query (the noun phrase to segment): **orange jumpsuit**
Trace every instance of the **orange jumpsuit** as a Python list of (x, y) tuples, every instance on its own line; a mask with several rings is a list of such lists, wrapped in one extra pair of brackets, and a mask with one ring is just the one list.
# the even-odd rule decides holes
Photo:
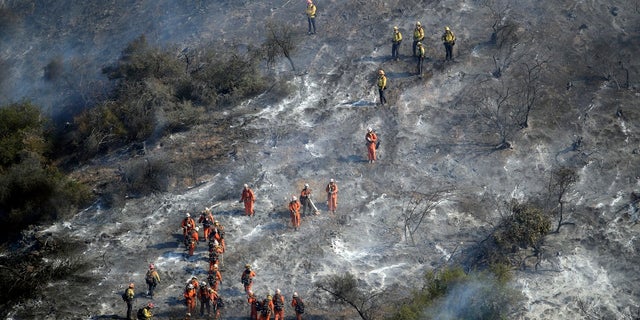
[(290, 202), (288, 207), (290, 212), (291, 223), (292, 225), (295, 229), (299, 228), (300, 224), (300, 211), (299, 213), (300, 207), (300, 203), (296, 200), (294, 200)]
[(213, 216), (210, 212), (208, 213), (202, 213), (198, 221), (198, 222), (203, 224), (203, 228), (204, 236), (203, 241), (207, 240), (209, 239), (209, 235), (213, 227), (214, 220)]
[[(297, 297), (294, 297), (291, 302), (291, 305), (294, 310), (296, 310), (296, 307), (298, 303), (298, 299), (301, 299)], [(296, 320), (302, 320), (302, 314), (295, 311), (296, 315)]]
[(213, 270), (213, 266), (217, 264), (220, 259), (220, 257), (223, 253), (223, 251), (222, 246), (218, 245), (213, 247), (213, 251), (211, 253), (210, 251), (209, 266), (209, 270)]
[(377, 135), (372, 131), (368, 132), (365, 137), (368, 153), (368, 160), (371, 162), (376, 160), (376, 149)]
[(218, 303), (219, 296), (215, 290), (210, 292), (210, 302), (213, 307), (215, 311), (214, 319), (220, 319), (220, 310), (217, 306), (217, 301)]
[(183, 295), (185, 299), (185, 304), (187, 307), (187, 312), (194, 314), (196, 307), (196, 289), (194, 288), (192, 289), (186, 289)]
[(241, 278), (241, 280), (244, 286), (246, 294), (247, 292), (247, 295), (250, 290), (251, 292), (251, 290), (253, 279), (256, 275), (255, 272), (249, 269), (245, 269)]
[(186, 236), (190, 230), (196, 226), (195, 221), (190, 217), (185, 217), (182, 222), (181, 225), (181, 226), (183, 230), (183, 235)]
[(196, 245), (199, 240), (199, 236), (197, 231), (194, 229), (193, 229), (190, 234), (191, 240), (188, 247), (189, 256), (193, 256)]
[(338, 188), (336, 183), (334, 182), (330, 182), (327, 186), (326, 188), (327, 196), (328, 207), (329, 211), (335, 212), (337, 208), (337, 198)]
[(209, 284), (213, 290), (217, 292), (218, 290), (219, 285), (222, 281), (222, 279), (221, 274), (217, 268), (211, 268), (209, 272), (210, 273), (209, 280)]
[(224, 254), (225, 249), (225, 245), (224, 238), (222, 234), (224, 233), (224, 228), (222, 225), (218, 224), (218, 225), (213, 227), (212, 232), (212, 236), (214, 240), (218, 241), (218, 243), (222, 246), (223, 252)]
[(268, 300), (266, 298), (263, 302), (262, 308), (263, 308), (258, 318), (258, 320), (270, 320), (272, 314), (273, 316), (274, 312), (274, 305), (272, 300)]
[(246, 215), (252, 216), (255, 214), (254, 209), (255, 196), (254, 192), (248, 187), (243, 189), (242, 194), (241, 201), (244, 202), (245, 214)]
[(198, 297), (200, 301), (200, 314), (205, 314), (205, 309), (206, 311), (207, 318), (211, 312), (211, 297), (209, 289), (205, 286), (206, 287), (201, 287), (199, 291), (198, 292)]
[(250, 295), (249, 294), (247, 301), (250, 304), (251, 308), (250, 319), (253, 320), (257, 320), (257, 316), (258, 316), (257, 312), (257, 308), (256, 304), (258, 301), (254, 294)]
[[(276, 293), (273, 298), (274, 308), (274, 313), (275, 315), (274, 320), (285, 320), (285, 315), (284, 317), (285, 309), (284, 311), (285, 300), (283, 295), (279, 294)], [(278, 301), (281, 308), (282, 309), (278, 310), (277, 310), (276, 306), (278, 303)]]

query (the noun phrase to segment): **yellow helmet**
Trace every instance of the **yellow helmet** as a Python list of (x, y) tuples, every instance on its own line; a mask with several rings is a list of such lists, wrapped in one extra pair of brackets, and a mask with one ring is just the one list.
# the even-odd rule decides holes
[(421, 22), (417, 21), (419, 22), (416, 22), (416, 26), (421, 26)]
[(450, 28), (447, 26), (445, 26), (445, 31), (450, 31)]
[(393, 26), (395, 27), (392, 29), (397, 30), (399, 29), (398, 26)]

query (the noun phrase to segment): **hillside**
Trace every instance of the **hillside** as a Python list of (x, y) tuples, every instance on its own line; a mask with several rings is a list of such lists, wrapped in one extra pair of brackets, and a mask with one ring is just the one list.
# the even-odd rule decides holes
[[(207, 265), (204, 244), (189, 259), (184, 255), (179, 224), (186, 211), (196, 214), (209, 205), (226, 230), (227, 241), (221, 294), (227, 302), (224, 319), (244, 319), (249, 312), (239, 275), (248, 262), (258, 273), (253, 290), (262, 297), (279, 287), (288, 299), (295, 290), (304, 298), (308, 308), (305, 319), (359, 319), (355, 312), (315, 287), (316, 282), (349, 272), (357, 278), (359, 287), (372, 293), (392, 288), (399, 302), (420, 286), (423, 273), (451, 264), (475, 267), (478, 249), (507, 213), (510, 200), (536, 204), (552, 217), (552, 231), (536, 249), (526, 248), (513, 256), (514, 288), (523, 295), (522, 306), (511, 315), (516, 319), (636, 319), (640, 313), (636, 281), (640, 276), (637, 235), (639, 171), (638, 150), (638, 91), (640, 13), (637, 5), (628, 1), (538, 2), (482, 1), (360, 1), (318, 0), (317, 35), (307, 35), (303, 0), (274, 1), (143, 1), (130, 5), (116, 1), (94, 4), (31, 2), (33, 6), (10, 1), (0, 4), (15, 13), (12, 33), (4, 33), (2, 59), (12, 65), (0, 86), (7, 100), (30, 97), (64, 119), (67, 110), (56, 110), (84, 96), (105, 80), (99, 69), (117, 59), (127, 43), (143, 33), (153, 43), (182, 49), (210, 43), (239, 50), (263, 41), (266, 20), (284, 21), (294, 28), (298, 46), (292, 57), (296, 72), (284, 58), (266, 71), (284, 82), (288, 90), (269, 91), (226, 109), (209, 111), (211, 122), (149, 142), (139, 159), (190, 163), (194, 173), (189, 179), (177, 175), (169, 180), (168, 192), (126, 199), (122, 206), (106, 207), (100, 201), (69, 219), (34, 231), (41, 238), (73, 239), (84, 246), (77, 258), (87, 265), (75, 277), (47, 285), (40, 298), (19, 303), (9, 310), (7, 319), (106, 319), (124, 315), (125, 306), (119, 295), (131, 280), (143, 291), (146, 266), (153, 262), (161, 272), (162, 282), (154, 299), (158, 319), (177, 319), (183, 316), (182, 287), (191, 276), (204, 277)], [(115, 177), (130, 153), (114, 152), (87, 162), (71, 174), (81, 180), (97, 183)], [(296, 232), (288, 224), (287, 199), (299, 193), (305, 183), (310, 184), (321, 214), (302, 217), (302, 227)], [(410, 54), (412, 28), (417, 20), (425, 26), (428, 58), (423, 78), (415, 75), (415, 60)], [(71, 71), (64, 83), (77, 90), (60, 90), (59, 84), (41, 80), (44, 66), (58, 56)], [(382, 140), (377, 163), (367, 164), (364, 139), (367, 127), (375, 128)], [(243, 217), (239, 194), (245, 182), (257, 193), (255, 218)], [(550, 186), (558, 169), (571, 169), (579, 178), (560, 195)], [(455, 62), (445, 62), (440, 36), (445, 25), (456, 33)], [(340, 185), (337, 213), (328, 213), (323, 190), (331, 177)], [(419, 225), (406, 219), (416, 194), (427, 198), (429, 205)], [(377, 69), (384, 69), (388, 77), (388, 105), (379, 106), (375, 82)], [(404, 36), (400, 61), (390, 61), (392, 27), (397, 25)], [(456, 314), (443, 303), (439, 314)], [(88, 73), (74, 78), (74, 65)], [(137, 307), (150, 300), (141, 296), (136, 301)], [(417, 227), (409, 238), (405, 228)]]

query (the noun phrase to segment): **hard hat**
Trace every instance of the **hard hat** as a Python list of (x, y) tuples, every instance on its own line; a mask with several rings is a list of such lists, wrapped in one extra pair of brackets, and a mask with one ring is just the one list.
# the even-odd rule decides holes
[(397, 30), (399, 29), (398, 26), (393, 26), (395, 27), (392, 29)]
[(213, 269), (218, 269), (218, 265), (216, 264), (214, 264), (213, 267)]
[(219, 225), (220, 224), (218, 220), (216, 220), (215, 222), (214, 220), (214, 225)]
[(421, 22), (417, 21), (416, 24), (417, 26), (421, 26)]
[(279, 294), (281, 293), (280, 289), (276, 289), (276, 293)]
[(307, 183), (305, 183), (304, 187), (309, 187), (309, 184)]
[(188, 312), (187, 314), (186, 312), (186, 316), (190, 317), (191, 315), (192, 314)]
[(297, 200), (296, 196), (292, 196), (292, 201), (293, 201)]
[(196, 226), (195, 229), (195, 231), (199, 231), (199, 227)]
[(298, 297), (298, 293), (296, 292), (294, 292), (293, 295), (293, 297)]
[(250, 269), (251, 267), (251, 265), (250, 264), (246, 264), (245, 267), (246, 269)]
[(186, 217), (190, 217), (190, 213), (187, 212), (185, 215)]
[(450, 28), (447, 26), (445, 26), (445, 31), (450, 31)]
[[(331, 183), (335, 182), (333, 178), (331, 178), (330, 181)], [(381, 69), (381, 71), (382, 71), (382, 70)]]
[(191, 280), (197, 280), (198, 278), (196, 276), (192, 276)]
[(374, 130), (370, 127), (368, 127), (367, 131), (370, 132), (372, 132)]
[(154, 267), (155, 269), (154, 264), (150, 264), (149, 267), (149, 269), (154, 269)]
[(153, 308), (156, 306), (151, 302), (149, 302), (148, 305), (149, 308)]
[(134, 288), (134, 283), (130, 283), (128, 287), (130, 288)]
[(312, 0), (307, 0), (308, 5), (309, 4), (312, 4)]
[(200, 284), (200, 286), (204, 286), (203, 287), (207, 285), (208, 284), (204, 281), (201, 281)]
[(210, 292), (216, 293), (216, 291), (212, 288), (210, 288), (209, 291)]
[(213, 244), (214, 246), (218, 246), (219, 244), (220, 243), (216, 240), (214, 240)]
[(244, 188), (248, 188), (248, 184), (244, 184)]
[(269, 293), (267, 296), (267, 300), (272, 300), (272, 297)]
[(253, 291), (250, 290), (249, 292), (248, 290), (248, 294), (251, 296), (254, 294)]
[(188, 284), (188, 288), (191, 289), (195, 288), (194, 287), (193, 284), (189, 283), (191, 284)]
[(384, 75), (384, 72), (381, 68), (378, 72), (380, 75)]

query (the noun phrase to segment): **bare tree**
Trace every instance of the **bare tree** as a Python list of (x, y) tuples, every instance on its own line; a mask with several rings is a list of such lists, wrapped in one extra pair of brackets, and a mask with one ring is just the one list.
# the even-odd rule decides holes
[(441, 191), (436, 191), (428, 193), (423, 193), (415, 191), (410, 193), (411, 195), (404, 206), (402, 216), (404, 227), (404, 234), (405, 240), (415, 246), (415, 241), (414, 236), (420, 228), (423, 221), (428, 215), (438, 204), (443, 196), (451, 190), (443, 190)]
[(291, 58), (291, 54), (296, 50), (296, 45), (294, 37), (293, 28), (289, 25), (281, 22), (269, 21), (266, 24), (267, 38), (263, 45), (265, 52), (268, 65), (272, 65), (278, 57), (283, 56), (289, 61), (293, 71), (296, 71), (295, 66)]
[(557, 203), (558, 221), (555, 233), (558, 233), (562, 225), (575, 224), (571, 222), (564, 222), (564, 197), (569, 190), (577, 181), (579, 177), (575, 170), (567, 167), (560, 167), (552, 172), (548, 188), (549, 194), (549, 198), (554, 198)]
[(547, 61), (534, 60), (533, 63), (523, 63), (523, 75), (519, 82), (520, 87), (516, 99), (516, 112), (515, 116), (521, 128), (527, 128), (530, 113), (537, 103), (540, 96), (540, 77), (541, 73)]
[(480, 86), (476, 96), (480, 98), (475, 103), (477, 107), (476, 110), (480, 116), (486, 119), (491, 127), (495, 130), (499, 137), (499, 141), (495, 145), (496, 150), (510, 149), (513, 144), (509, 141), (517, 127), (517, 120), (514, 119), (514, 107), (512, 101), (516, 91), (510, 87), (506, 86), (504, 82), (500, 80), (500, 86), (496, 88)]
[(324, 282), (316, 283), (316, 287), (319, 289), (329, 293), (337, 300), (350, 306), (356, 310), (361, 319), (366, 320), (374, 319), (375, 306), (377, 306), (378, 299), (384, 293), (380, 292), (371, 294), (359, 289), (357, 285), (357, 280), (350, 272), (343, 275), (334, 275), (325, 281)]

